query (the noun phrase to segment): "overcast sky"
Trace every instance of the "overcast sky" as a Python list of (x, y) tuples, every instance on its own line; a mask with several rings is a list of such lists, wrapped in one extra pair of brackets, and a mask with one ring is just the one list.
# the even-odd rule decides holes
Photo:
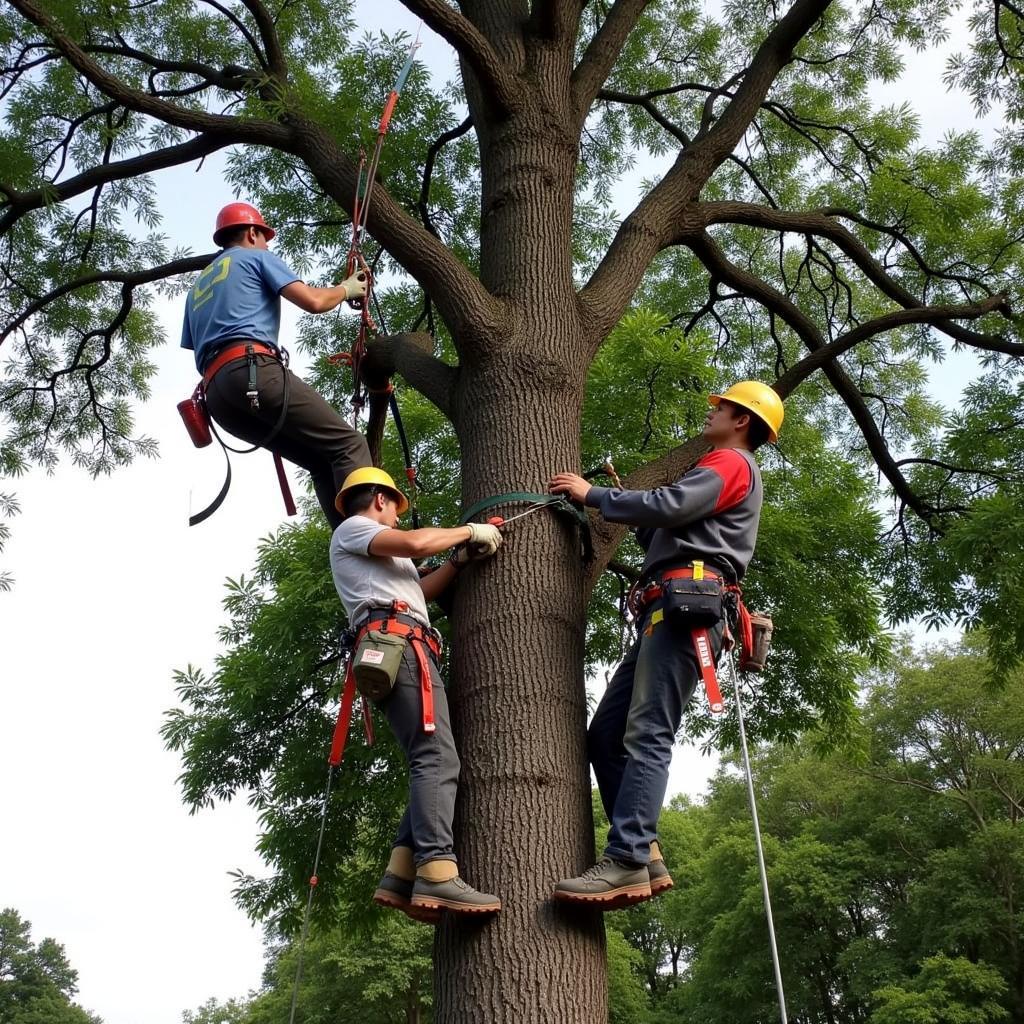
[[(243, 802), (188, 816), (177, 789), (178, 759), (164, 751), (158, 733), (164, 711), (176, 703), (171, 673), (190, 662), (210, 667), (216, 652), (224, 579), (249, 569), (258, 542), (285, 518), (269, 453), (233, 458), (234, 482), (225, 506), (208, 522), (189, 530), (186, 516), (207, 503), (220, 487), (224, 462), (216, 445), (198, 452), (189, 442), (175, 408), (196, 383), (191, 358), (177, 349), (181, 303), (160, 306), (170, 343), (159, 351), (153, 399), (139, 411), (139, 432), (158, 438), (162, 455), (95, 481), (66, 465), (49, 477), (37, 470), (17, 481), (0, 481), (0, 490), (16, 492), (22, 508), (0, 566), (16, 574), (16, 589), (0, 596), (2, 704), (0, 739), (4, 839), (0, 846), (0, 906), (12, 906), (32, 921), (34, 939), (51, 936), (63, 943), (80, 977), (80, 1001), (110, 1024), (172, 1024), (209, 997), (237, 998), (258, 985), (262, 964), (261, 936), (232, 904), (228, 871), (237, 867), (259, 873), (255, 816)], [(167, 174), (160, 181), (167, 228), (176, 242), (204, 251), (217, 209), (233, 197), (218, 182), (213, 160), (200, 177)], [(911, 98), (921, 113), (927, 138), (971, 123), (970, 104), (943, 91), (941, 58), (920, 61), (886, 99)], [(680, 749), (673, 766), (672, 789), (700, 792), (715, 763), (691, 749)], [(372, 24), (415, 29), (415, 22), (392, 0), (375, 5)], [(435, 67), (452, 66), (443, 46), (426, 31), (423, 55)]]

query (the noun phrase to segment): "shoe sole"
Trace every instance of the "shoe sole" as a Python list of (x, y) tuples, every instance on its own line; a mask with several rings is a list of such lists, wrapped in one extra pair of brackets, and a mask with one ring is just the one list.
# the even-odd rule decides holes
[(409, 900), (397, 895), (389, 890), (377, 889), (372, 898), (373, 903), (384, 908), (398, 910), (404, 913), (411, 919), (421, 923), (432, 924), (438, 923), (440, 916), (439, 912), (419, 905), (414, 906)]
[(554, 899), (563, 902), (595, 904), (604, 909), (610, 910), (628, 906), (645, 901), (652, 896), (652, 888), (647, 884), (641, 885), (622, 887), (602, 893), (581, 893), (555, 889)]
[(671, 877), (665, 876), (659, 880), (650, 882), (651, 896), (656, 896), (673, 888), (674, 883)]
[(501, 901), (495, 901), (489, 904), (471, 904), (430, 897), (413, 897), (410, 906), (414, 909), (422, 909), (429, 912), (439, 912), (443, 910), (464, 914), (483, 914), (496, 913), (501, 910)]

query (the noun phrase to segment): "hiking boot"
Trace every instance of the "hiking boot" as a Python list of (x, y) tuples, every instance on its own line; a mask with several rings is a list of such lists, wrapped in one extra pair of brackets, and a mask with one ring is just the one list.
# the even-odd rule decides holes
[(401, 911), (414, 920), (429, 924), (436, 924), (440, 916), (437, 911), (421, 907), (414, 907), (411, 902), (415, 883), (388, 872), (380, 880), (373, 895), (372, 900), (376, 905)]
[(617, 861), (609, 857), (604, 857), (578, 877), (561, 880), (555, 885), (554, 900), (592, 904), (603, 910), (616, 909), (646, 900), (653, 894), (646, 865), (637, 866)]
[(649, 861), (648, 867), (651, 895), (656, 896), (674, 887), (674, 882), (663, 859)]
[(431, 912), (447, 910), (457, 913), (473, 914), (494, 913), (501, 910), (501, 901), (494, 895), (478, 892), (457, 875), (445, 881), (432, 881), (417, 875), (412, 891), (410, 909)]

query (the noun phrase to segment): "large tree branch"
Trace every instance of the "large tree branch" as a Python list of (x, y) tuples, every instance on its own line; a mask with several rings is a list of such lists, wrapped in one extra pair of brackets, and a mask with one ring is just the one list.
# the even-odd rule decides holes
[[(633, 490), (647, 490), (667, 484), (678, 479), (694, 465), (711, 448), (703, 436), (690, 439), (658, 458), (638, 468), (623, 480), (623, 488)], [(629, 527), (608, 522), (598, 515), (590, 514), (591, 530), (595, 557), (588, 567), (585, 586), (588, 599), (601, 574), (605, 571), (626, 534)]]
[(379, 336), (368, 343), (362, 370), (363, 377), (368, 386), (375, 389), (385, 388), (390, 378), (398, 374), (439, 409), (450, 420), (453, 413), (452, 395), (459, 369), (450, 366), (433, 355), (434, 339), (427, 333), (399, 333), (393, 335)]
[[(844, 216), (847, 212), (832, 208), (806, 211), (784, 211), (753, 203), (724, 201), (699, 204), (705, 213), (701, 218), (706, 225), (725, 223), (766, 228), (772, 230), (826, 238), (838, 247), (868, 279), (888, 298), (907, 309), (921, 308), (925, 305), (919, 298), (897, 282), (861, 241), (835, 217)], [(1009, 341), (1002, 337), (971, 331), (949, 320), (936, 319), (933, 326), (956, 341), (976, 348), (1018, 356), (1024, 355), (1024, 344)], [(1008, 313), (1004, 305), (997, 304), (993, 311)]]
[(290, 149), (291, 135), (287, 128), (271, 122), (212, 114), (186, 108), (133, 88), (107, 71), (84, 50), (36, 0), (8, 0), (9, 4), (27, 20), (44, 32), (71, 65), (102, 93), (127, 108), (176, 126), (200, 133), (220, 133), (227, 141), (267, 145), (286, 150)]
[(716, 122), (680, 153), (671, 169), (623, 222), (599, 266), (580, 294), (581, 304), (590, 321), (594, 350), (621, 317), (636, 288), (655, 255), (674, 240), (692, 234), (698, 224), (693, 207), (699, 193), (719, 165), (728, 158), (749, 127), (781, 69), (791, 61), (794, 48), (811, 29), (827, 8), (831, 0), (796, 0), (759, 47), (729, 105)]
[[(737, 291), (747, 295), (788, 324), (813, 353), (821, 349), (827, 344), (814, 322), (783, 294), (750, 272), (732, 263), (709, 235), (702, 233), (687, 243), (713, 277), (730, 285)], [(834, 361), (829, 361), (822, 369), (854, 418), (878, 467), (902, 502), (914, 510), (925, 522), (932, 523), (934, 510), (917, 495), (901, 472), (860, 391), (842, 367)]]
[(61, 285), (35, 300), (0, 331), (0, 345), (33, 316), (45, 309), (50, 303), (79, 289), (100, 283), (119, 282), (129, 289), (148, 284), (171, 277), (200, 270), (209, 264), (215, 253), (199, 256), (185, 257), (139, 271), (106, 271), (89, 274)]
[(23, 215), (51, 203), (63, 201), (110, 182), (134, 177), (201, 158), (222, 148), (227, 144), (221, 137), (201, 135), (185, 143), (148, 152), (144, 155), (112, 163), (101, 164), (58, 184), (49, 184), (33, 191), (19, 192), (0, 184), (0, 190), (9, 198), (0, 205), (0, 237)]
[(615, 0), (598, 31), (591, 40), (571, 77), (572, 100), (576, 122), (581, 125), (585, 121), (593, 101), (611, 72), (631, 31), (646, 8), (653, 0)]
[(258, 0), (241, 0), (252, 16), (256, 24), (267, 60), (268, 70), (282, 82), (286, 80), (288, 72), (286, 60), (277, 31), (274, 19), (265, 6)]
[(419, 17), (451, 45), (472, 70), (494, 110), (503, 117), (519, 109), (523, 104), (523, 94), (509, 68), (494, 49), (488, 39), (463, 15), (442, 0), (400, 0), (404, 6)]
[(772, 387), (784, 398), (813, 373), (861, 342), (882, 333), (904, 326), (915, 324), (932, 324), (936, 322), (954, 319), (975, 319), (1006, 306), (1006, 297), (1000, 294), (991, 296), (977, 303), (968, 305), (923, 306), (910, 309), (902, 309), (882, 315), (849, 330), (835, 340), (807, 356), (783, 373)]
[(575, 38), (581, 15), (586, 6), (587, 0), (533, 0), (528, 27), (528, 31), (535, 37), (556, 42), (562, 42)]

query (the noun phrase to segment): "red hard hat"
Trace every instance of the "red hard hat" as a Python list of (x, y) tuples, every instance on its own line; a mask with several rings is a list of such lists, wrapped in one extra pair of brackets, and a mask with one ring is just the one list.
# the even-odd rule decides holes
[(250, 204), (242, 202), (234, 202), (223, 207), (217, 216), (213, 240), (216, 245), (221, 245), (220, 235), (223, 230), (235, 227), (248, 225), (259, 227), (268, 240), (273, 239), (276, 232), (265, 223), (259, 211)]

